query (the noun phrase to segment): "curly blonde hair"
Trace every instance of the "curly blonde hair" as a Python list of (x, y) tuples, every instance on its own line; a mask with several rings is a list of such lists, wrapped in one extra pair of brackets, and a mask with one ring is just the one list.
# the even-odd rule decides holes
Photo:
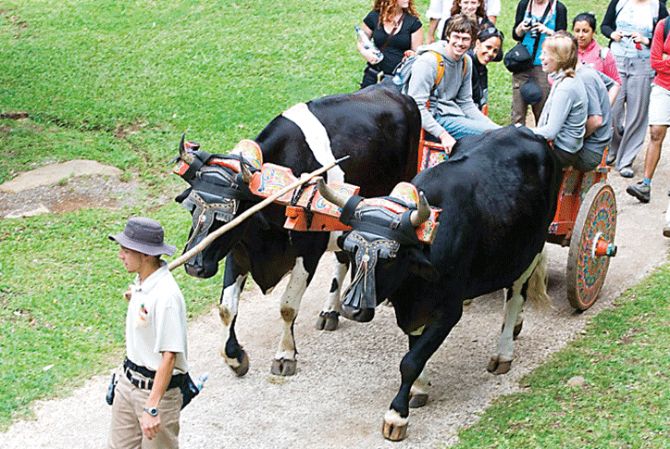
[[(380, 25), (383, 25), (384, 22), (392, 22), (392, 15), (395, 9), (398, 0), (375, 0), (373, 6), (373, 10), (379, 12), (380, 18)], [(403, 11), (418, 18), (418, 13), (414, 4), (414, 0), (409, 0), (408, 7), (403, 9)]]

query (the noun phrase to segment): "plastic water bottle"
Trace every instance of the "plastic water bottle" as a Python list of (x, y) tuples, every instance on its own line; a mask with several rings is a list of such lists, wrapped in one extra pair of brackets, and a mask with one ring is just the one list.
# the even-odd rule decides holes
[(370, 51), (377, 59), (376, 64), (382, 61), (384, 57), (381, 51), (377, 48), (372, 40), (366, 35), (364, 31), (360, 29), (360, 27), (356, 25), (354, 28), (358, 39), (361, 43), (364, 49)]
[(204, 387), (204, 385), (208, 379), (208, 373), (204, 373), (197, 378), (196, 382), (196, 386), (198, 389), (198, 391), (202, 391), (202, 390)]

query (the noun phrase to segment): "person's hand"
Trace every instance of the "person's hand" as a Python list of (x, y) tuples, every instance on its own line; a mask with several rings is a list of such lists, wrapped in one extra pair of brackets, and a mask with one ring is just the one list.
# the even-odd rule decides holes
[(530, 27), (526, 20), (520, 22), (516, 29), (517, 35), (521, 35), (525, 34), (529, 29), (530, 31)]
[(144, 412), (141, 417), (140, 422), (143, 434), (150, 440), (155, 438), (160, 428), (160, 414), (155, 417), (151, 416), (146, 412)]
[(368, 62), (372, 65), (374, 65), (381, 61), (380, 60), (374, 51), (370, 49), (366, 49), (364, 47), (361, 51), (361, 53)]
[(540, 22), (536, 22), (532, 29), (533, 30), (539, 33), (547, 35), (551, 35), (554, 34), (554, 30), (553, 30), (549, 28), (544, 24)]
[(416, 55), (416, 52), (413, 50), (406, 50), (403, 54), (403, 59), (408, 58)]
[(647, 46), (649, 45), (649, 39), (637, 32), (633, 32), (632, 31), (631, 36), (632, 37), (634, 42), (637, 43)]
[(456, 140), (447, 132), (445, 131), (439, 136), (441, 143), (441, 144), (444, 148), (447, 155), (450, 155), (454, 145), (456, 144)]
[(610, 36), (612, 40), (616, 42), (620, 42), (622, 39), (624, 37), (622, 32), (618, 31), (613, 31)]

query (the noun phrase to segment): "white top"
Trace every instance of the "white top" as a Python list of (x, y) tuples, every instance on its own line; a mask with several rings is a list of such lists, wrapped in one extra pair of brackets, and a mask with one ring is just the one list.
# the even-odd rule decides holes
[(131, 288), (132, 295), (128, 307), (126, 321), (126, 349), (128, 359), (134, 363), (155, 371), (159, 368), (162, 358), (161, 352), (167, 351), (176, 353), (175, 367), (173, 374), (188, 372), (187, 357), (187, 336), (186, 309), (183, 295), (164, 261), (161, 267), (140, 283), (137, 276)]
[[(426, 14), (429, 19), (439, 19), (436, 36), (442, 36), (444, 25), (446, 21), (451, 15), (451, 11), (453, 4), (453, 0), (431, 0)], [(486, 16), (492, 16), (499, 17), (501, 10), (501, 0), (485, 0)]]

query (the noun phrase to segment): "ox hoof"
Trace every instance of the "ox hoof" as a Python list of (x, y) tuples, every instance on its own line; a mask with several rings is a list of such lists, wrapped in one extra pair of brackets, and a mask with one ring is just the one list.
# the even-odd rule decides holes
[(392, 441), (400, 441), (406, 438), (407, 434), (408, 420), (407, 418), (401, 418), (398, 413), (393, 410), (389, 410), (384, 417), (382, 432), (385, 439)]
[(349, 319), (360, 322), (369, 322), (374, 318), (375, 312), (375, 308), (357, 308), (348, 306), (343, 304), (342, 307), (342, 316)]
[(224, 358), (227, 364), (237, 377), (241, 377), (248, 373), (249, 367), (249, 357), (245, 351), (241, 351), (241, 355), (236, 358), (230, 358), (226, 356), (225, 351), (221, 350), (221, 354)]
[(271, 370), (272, 375), (284, 376), (293, 376), (296, 372), (297, 362), (296, 360), (282, 359), (274, 359), (272, 363)]
[(239, 366), (235, 368), (231, 366), (231, 368), (238, 377), (241, 377), (248, 373), (249, 367), (249, 358), (246, 352), (242, 352), (242, 355)]
[(334, 331), (338, 328), (339, 322), (339, 313), (335, 311), (326, 312), (322, 311), (317, 319), (316, 328), (318, 330)]
[(489, 362), (486, 370), (493, 374), (500, 375), (508, 373), (511, 369), (512, 361), (500, 361), (498, 357), (492, 357)]
[(513, 340), (515, 340), (517, 339), (519, 334), (520, 334), (523, 327), (523, 320), (522, 322), (516, 325), (515, 326), (513, 332)]
[(412, 408), (419, 408), (425, 406), (427, 402), (428, 398), (428, 394), (426, 393), (417, 393), (415, 394), (411, 394), (409, 402), (409, 407)]

